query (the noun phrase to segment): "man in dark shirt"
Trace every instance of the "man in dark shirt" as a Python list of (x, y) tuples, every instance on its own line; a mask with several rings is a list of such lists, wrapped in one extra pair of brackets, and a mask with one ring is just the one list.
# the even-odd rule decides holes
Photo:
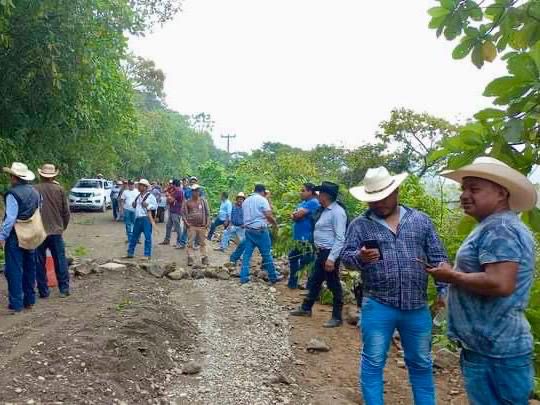
[(41, 182), (35, 188), (39, 191), (43, 198), (42, 207), (42, 216), (43, 224), (48, 235), (44, 242), (37, 250), (37, 267), (36, 276), (39, 295), (42, 299), (49, 296), (49, 292), (46, 265), (46, 254), (47, 248), (50, 252), (54, 262), (56, 276), (60, 293), (60, 297), (65, 297), (70, 296), (68, 267), (65, 254), (65, 246), (62, 234), (67, 228), (70, 218), (70, 212), (66, 194), (64, 190), (55, 180), (59, 173), (53, 164), (44, 164), (38, 171)]
[(164, 241), (159, 244), (162, 245), (169, 245), (172, 231), (173, 229), (177, 233), (176, 248), (182, 248), (182, 241), (181, 243), (182, 231), (181, 218), (182, 204), (184, 200), (184, 194), (180, 186), (180, 180), (174, 178), (172, 187), (168, 188), (167, 193), (167, 199), (169, 210), (168, 220), (166, 226), (166, 233)]

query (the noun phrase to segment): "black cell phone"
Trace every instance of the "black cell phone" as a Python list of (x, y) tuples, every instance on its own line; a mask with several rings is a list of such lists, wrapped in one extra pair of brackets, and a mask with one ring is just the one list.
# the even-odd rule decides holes
[(366, 240), (365, 242), (364, 240), (363, 247), (365, 247), (367, 249), (377, 249), (379, 252), (380, 256), (380, 260), (384, 259), (383, 258), (382, 250), (380, 248), (379, 241), (377, 240)]

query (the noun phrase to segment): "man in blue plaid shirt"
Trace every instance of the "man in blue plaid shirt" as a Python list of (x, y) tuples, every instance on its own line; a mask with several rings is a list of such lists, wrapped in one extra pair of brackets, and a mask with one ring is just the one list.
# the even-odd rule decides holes
[[(364, 185), (350, 189), (351, 195), (368, 204), (369, 208), (366, 213), (354, 220), (348, 228), (345, 244), (341, 257), (344, 266), (361, 270), (364, 292), (360, 325), (363, 342), (360, 369), (360, 385), (365, 403), (369, 405), (383, 405), (383, 373), (388, 351), (394, 331), (399, 332), (404, 351), (405, 362), (407, 366), (415, 404), (420, 405), (435, 405), (435, 390), (432, 372), (431, 343), (432, 335), (432, 319), (427, 303), (427, 293), (428, 279), (423, 262), (433, 266), (448, 261), (445, 251), (432, 223), (428, 216), (416, 210), (400, 205), (398, 196), (400, 184), (406, 179), (407, 174), (391, 176), (386, 168), (369, 169), (364, 180)], [(448, 287), (440, 282), (437, 286), (438, 292), (437, 306), (443, 306)]]

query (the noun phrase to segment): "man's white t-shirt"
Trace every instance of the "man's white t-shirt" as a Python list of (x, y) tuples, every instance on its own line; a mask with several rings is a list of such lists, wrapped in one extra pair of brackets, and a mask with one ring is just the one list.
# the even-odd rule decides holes
[(135, 211), (135, 209), (132, 205), (135, 200), (139, 194), (140, 194), (138, 190), (128, 190), (130, 189), (126, 190), (122, 193), (121, 199), (124, 203), (123, 208), (124, 206), (124, 210)]

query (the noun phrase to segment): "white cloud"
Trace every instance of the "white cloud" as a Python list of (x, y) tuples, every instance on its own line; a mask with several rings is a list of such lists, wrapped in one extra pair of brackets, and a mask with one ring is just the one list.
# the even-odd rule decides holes
[(183, 13), (148, 37), (130, 39), (130, 46), (137, 54), (154, 60), (167, 75), (166, 86), (167, 100), (170, 107), (183, 113), (209, 112), (216, 121), (215, 139), (217, 144), (224, 147), (225, 141), (219, 138), (220, 133), (235, 133), (239, 136), (232, 143), (232, 150), (248, 150), (258, 147), (265, 141), (278, 141), (305, 148), (321, 143), (330, 143), (354, 146), (372, 139), (380, 121), (387, 118), (392, 107), (402, 106), (424, 111), (450, 119), (466, 118), (490, 102), (481, 95), (486, 83), (503, 72), (502, 63), (490, 65), (479, 71), (468, 61), (452, 61), (451, 54), (452, 44), (435, 37), (435, 32), (426, 28), (429, 20), (426, 10), (435, 4), (432, 0), (379, 0), (372, 2), (353, 0), (186, 0)]

